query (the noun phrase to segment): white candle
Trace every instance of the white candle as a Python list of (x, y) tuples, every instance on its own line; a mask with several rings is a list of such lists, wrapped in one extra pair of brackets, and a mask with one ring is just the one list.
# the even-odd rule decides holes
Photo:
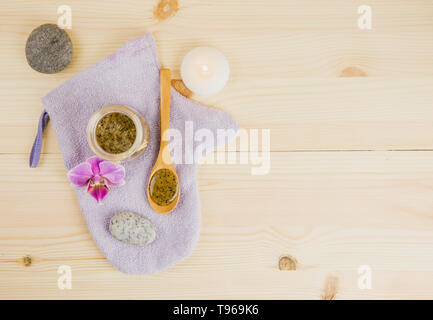
[(181, 70), (181, 77), (186, 86), (193, 92), (202, 95), (206, 95), (218, 92), (223, 88), (228, 80), (230, 71), (228, 61), (222, 53), (216, 49), (211, 47), (198, 47), (187, 53), (182, 61)]

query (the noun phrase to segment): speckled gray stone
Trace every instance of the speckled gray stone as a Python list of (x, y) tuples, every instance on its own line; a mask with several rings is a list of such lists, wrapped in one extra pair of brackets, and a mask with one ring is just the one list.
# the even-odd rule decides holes
[(27, 40), (25, 51), (27, 60), (31, 67), (38, 72), (50, 74), (58, 72), (64, 69), (71, 61), (73, 53), (73, 49), (71, 39), (65, 31), (54, 24), (44, 24), (33, 30)]
[(149, 244), (155, 240), (156, 234), (155, 228), (151, 222), (145, 218), (136, 213), (130, 212), (122, 212), (115, 215), (111, 218), (109, 226), (109, 230), (112, 236), (117, 239), (123, 242), (135, 245), (143, 246)]

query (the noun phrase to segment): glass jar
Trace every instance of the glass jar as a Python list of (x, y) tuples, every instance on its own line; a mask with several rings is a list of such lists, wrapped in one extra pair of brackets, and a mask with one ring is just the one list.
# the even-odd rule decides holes
[[(92, 115), (88, 123), (87, 130), (87, 137), (88, 143), (93, 152), (100, 158), (116, 162), (132, 159), (146, 149), (149, 139), (149, 129), (147, 124), (143, 118), (135, 111), (129, 108), (120, 105), (106, 106)], [(111, 142), (120, 144), (120, 148), (117, 144), (111, 149), (116, 151), (114, 153), (107, 149)], [(135, 131), (135, 139), (132, 138)]]

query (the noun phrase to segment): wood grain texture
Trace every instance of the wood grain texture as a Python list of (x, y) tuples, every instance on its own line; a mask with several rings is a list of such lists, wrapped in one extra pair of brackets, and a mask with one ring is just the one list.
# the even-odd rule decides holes
[[(175, 298), (181, 296), (187, 298), (321, 298), (328, 276), (338, 277), (340, 288), (336, 298), (430, 298), (432, 293), (433, 257), (430, 253), (433, 249), (432, 199), (429, 195), (433, 187), (432, 152), (279, 152), (272, 155), (272, 172), (266, 176), (251, 176), (249, 168), (243, 165), (204, 165), (199, 168), (199, 186), (203, 211), (202, 232), (199, 243), (193, 254), (179, 265), (157, 275), (138, 277), (125, 276), (112, 268), (93, 243), (79, 209), (74, 192), (68, 183), (60, 155), (46, 155), (39, 170), (23, 169), (27, 155), (2, 155), (1, 160), (0, 177), (2, 211), (9, 213), (1, 228), (0, 246), (3, 252), (0, 258), (1, 282), (0, 298), (30, 297), (42, 285), (44, 297), (155, 298)], [(71, 265), (73, 272), (73, 290), (64, 293), (57, 288), (57, 268), (63, 264)], [(369, 264), (373, 270), (373, 290), (361, 290), (357, 288), (358, 265)], [(280, 271), (278, 267), (279, 255), (289, 253), (298, 260), (297, 271)], [(32, 264), (25, 268), (23, 259), (27, 255), (32, 257)]]
[[(237, 298), (320, 299), (433, 298), (433, 115), (431, 103), (433, 94), (433, 2), (426, 0), (378, 0), (373, 2), (373, 30), (361, 31), (356, 27), (359, 1), (349, 0), (312, 1), (284, 0), (279, 1), (181, 0), (165, 14), (155, 16), (159, 1), (76, 1), (72, 2), (72, 30), (68, 30), (74, 44), (74, 58), (62, 73), (50, 75), (38, 74), (27, 65), (24, 50), (27, 37), (34, 28), (43, 23), (56, 23), (58, 1), (31, 2), (20, 0), (0, 3), (0, 38), (2, 42), (0, 65), (0, 202), (0, 298), (59, 298), (131, 298)], [(173, 71), (173, 78), (180, 78), (179, 69), (184, 54), (198, 45), (214, 45), (227, 56), (231, 67), (231, 78), (224, 90), (209, 97), (191, 96), (196, 100), (232, 113), (243, 128), (267, 128), (271, 130), (271, 172), (263, 176), (251, 176), (251, 165), (204, 165), (199, 167), (198, 179), (202, 210), (202, 234), (193, 254), (175, 267), (152, 276), (127, 276), (114, 269), (102, 255), (91, 238), (74, 193), (67, 179), (56, 137), (51, 127), (46, 131), (42, 157), (39, 169), (28, 169), (28, 155), (36, 130), (37, 120), (43, 107), (39, 99), (46, 93), (115, 50), (127, 41), (146, 32), (154, 32), (161, 63)], [(57, 269), (62, 263), (72, 267), (72, 290), (59, 290)], [(357, 287), (359, 265), (369, 265), (372, 269), (372, 290), (362, 290)], [(279, 259), (286, 254), (296, 260), (296, 270), (279, 270)]]

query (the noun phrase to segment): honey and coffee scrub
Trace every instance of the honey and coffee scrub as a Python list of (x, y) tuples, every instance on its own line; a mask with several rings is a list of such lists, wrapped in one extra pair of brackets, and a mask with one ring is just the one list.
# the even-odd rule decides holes
[(149, 186), (149, 191), (151, 199), (159, 206), (166, 206), (172, 203), (176, 198), (178, 191), (178, 183), (176, 175), (170, 170), (163, 168), (165, 169), (160, 169), (154, 173), (151, 179)]
[(113, 112), (107, 114), (100, 119), (96, 126), (96, 139), (99, 146), (105, 151), (112, 154), (124, 153), (131, 148), (136, 139), (136, 127), (131, 118), (124, 114), (119, 112)]
[(104, 159), (112, 161), (118, 161), (129, 160), (144, 151), (148, 144), (149, 138), (149, 128), (145, 121), (138, 113), (131, 109), (120, 105), (105, 107), (93, 114), (88, 123), (87, 132), (87, 139), (90, 147), (97, 156)]

